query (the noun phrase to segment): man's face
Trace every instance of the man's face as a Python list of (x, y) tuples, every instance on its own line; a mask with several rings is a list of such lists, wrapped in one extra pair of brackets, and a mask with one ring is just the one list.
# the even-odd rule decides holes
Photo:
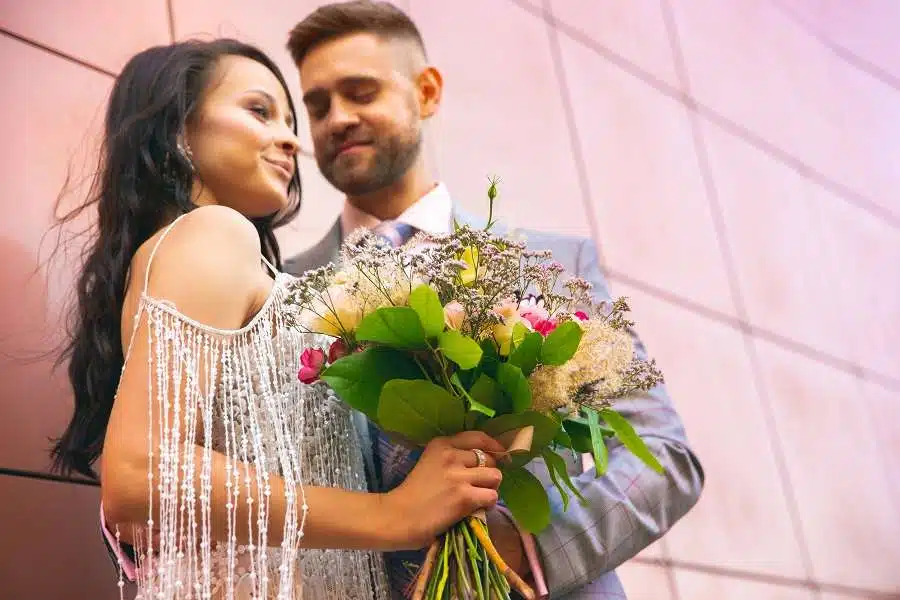
[(421, 118), (412, 55), (415, 50), (412, 44), (403, 40), (385, 40), (373, 34), (361, 33), (342, 37), (325, 43), (311, 50), (299, 67), (304, 103), (308, 112), (317, 163), (327, 180), (338, 189), (351, 196), (371, 193), (392, 185), (408, 171), (419, 155), (421, 143)]

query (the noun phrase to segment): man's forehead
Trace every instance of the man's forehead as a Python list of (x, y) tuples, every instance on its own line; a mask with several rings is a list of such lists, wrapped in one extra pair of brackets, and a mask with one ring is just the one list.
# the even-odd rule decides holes
[(410, 53), (416, 51), (414, 44), (402, 38), (385, 38), (372, 33), (356, 33), (325, 42), (311, 50), (302, 62), (300, 69), (301, 84), (305, 90), (314, 87), (327, 87), (347, 78), (365, 77), (370, 78), (388, 78), (396, 71), (409, 65)]

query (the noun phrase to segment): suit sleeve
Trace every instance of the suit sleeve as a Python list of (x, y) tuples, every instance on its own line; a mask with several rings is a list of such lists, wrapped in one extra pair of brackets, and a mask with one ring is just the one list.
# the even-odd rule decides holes
[[(616, 440), (608, 442), (609, 462), (607, 474), (597, 479), (594, 467), (584, 472), (573, 463), (569, 472), (580, 473), (571, 479), (588, 502), (583, 505), (573, 498), (565, 512), (558, 491), (550, 485), (543, 460), (533, 461), (531, 469), (547, 485), (553, 512), (550, 525), (536, 536), (543, 563), (543, 571), (551, 598), (557, 598), (581, 587), (633, 557), (664, 534), (696, 504), (703, 486), (704, 477), (701, 465), (689, 446), (683, 425), (664, 386), (660, 385), (647, 392), (639, 392), (617, 402), (616, 408), (633, 426), (665, 468), (664, 474), (658, 474), (644, 465)], [(575, 273), (592, 283), (596, 301), (610, 300), (608, 287), (600, 270), (597, 253), (592, 240), (581, 242)], [(646, 349), (634, 331), (630, 331), (639, 357), (647, 358)]]

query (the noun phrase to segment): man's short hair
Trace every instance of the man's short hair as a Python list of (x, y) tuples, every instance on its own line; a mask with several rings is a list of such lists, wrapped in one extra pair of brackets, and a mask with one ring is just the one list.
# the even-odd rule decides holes
[(325, 42), (358, 33), (369, 33), (374, 34), (386, 40), (397, 39), (404, 39), (414, 42), (425, 56), (425, 46), (419, 30), (407, 14), (390, 2), (366, 0), (353, 0), (324, 5), (316, 9), (293, 28), (287, 45), (295, 64), (299, 67), (310, 51)]

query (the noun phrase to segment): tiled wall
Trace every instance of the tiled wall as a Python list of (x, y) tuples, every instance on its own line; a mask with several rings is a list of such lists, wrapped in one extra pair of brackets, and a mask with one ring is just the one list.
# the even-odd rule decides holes
[[(620, 569), (632, 600), (830, 600), (900, 598), (900, 177), (900, 4), (891, 0), (493, 0), (406, 0), (447, 80), (444, 111), (429, 133), (431, 161), (465, 207), (481, 211), (486, 174), (497, 173), (504, 179), (499, 210), (516, 224), (595, 237), (615, 292), (631, 296), (640, 331), (661, 363), (707, 473), (707, 488), (699, 506), (662, 541)], [(111, 599), (119, 595), (95, 527), (97, 488), (35, 478), (47, 471), (46, 440), (63, 426), (70, 400), (61, 371), (51, 375), (50, 358), (40, 355), (60, 339), (60, 306), (70, 292), (72, 259), (63, 254), (42, 268), (56, 238), (43, 238), (69, 165), (75, 185), (87, 171), (105, 97), (116, 71), (139, 48), (195, 34), (232, 35), (258, 43), (275, 55), (298, 89), (284, 46), (287, 29), (317, 3), (311, 0), (0, 1), (0, 47), (3, 149), (0, 164), (0, 469), (0, 597), (12, 600)], [(340, 200), (304, 158), (305, 204), (298, 222), (282, 236), (289, 253), (311, 243), (337, 215)]]

